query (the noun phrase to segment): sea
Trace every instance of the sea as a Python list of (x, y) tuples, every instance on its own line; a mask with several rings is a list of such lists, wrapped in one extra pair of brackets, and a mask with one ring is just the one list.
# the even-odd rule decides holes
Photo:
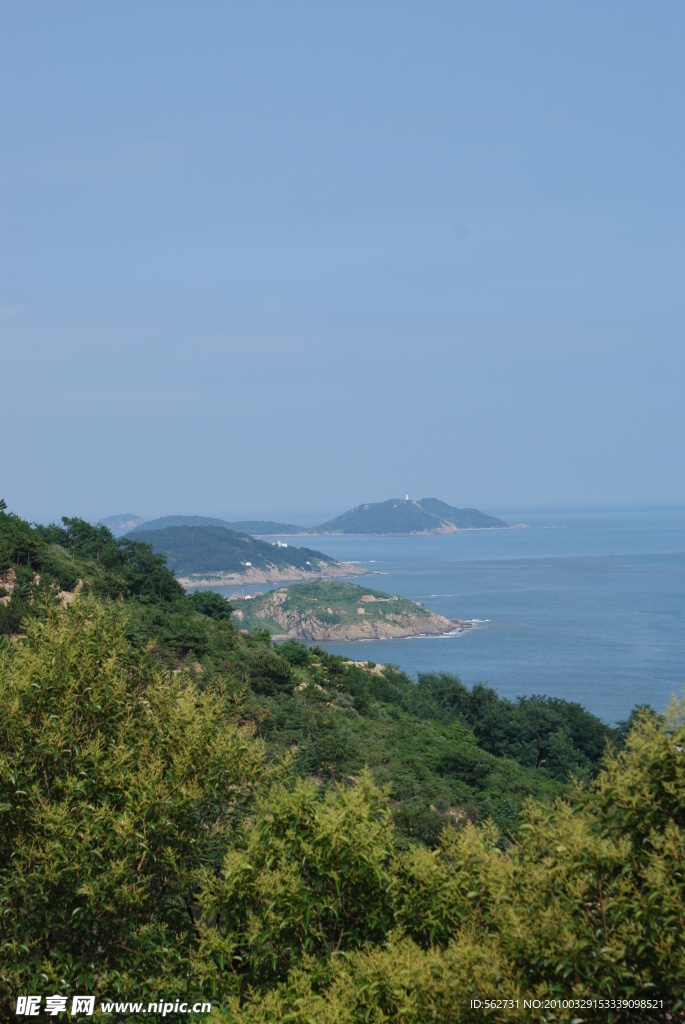
[[(471, 620), (473, 627), (457, 635), (320, 644), (327, 650), (357, 660), (397, 665), (415, 680), (419, 673), (450, 672), (469, 686), (482, 681), (507, 698), (536, 694), (576, 701), (611, 725), (627, 719), (635, 705), (647, 704), (662, 712), (673, 694), (685, 697), (685, 508), (629, 510), (517, 512), (502, 515), (509, 522), (525, 522), (526, 529), (467, 531), (452, 535), (408, 537), (340, 536), (278, 539), (315, 548), (336, 559), (352, 562), (368, 571), (368, 576), (354, 578), (354, 582), (411, 599), (448, 618)], [(263, 586), (216, 588), (223, 593), (267, 591)]]

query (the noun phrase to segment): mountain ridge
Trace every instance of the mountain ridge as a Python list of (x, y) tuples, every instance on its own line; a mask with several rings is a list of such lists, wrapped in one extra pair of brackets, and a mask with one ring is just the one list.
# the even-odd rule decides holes
[[(503, 520), (471, 507), (459, 508), (436, 498), (423, 498), (419, 501), (407, 498), (390, 498), (386, 501), (360, 504), (316, 526), (308, 527), (268, 520), (243, 520), (234, 522), (212, 517), (172, 515), (138, 523), (130, 531), (131, 535), (182, 526), (215, 526), (256, 537), (273, 536), (318, 536), (331, 534), (404, 535), (448, 534), (468, 529), (504, 529), (512, 527)], [(120, 517), (107, 517), (112, 520)]]
[(508, 523), (473, 508), (456, 508), (436, 498), (423, 498), (419, 501), (407, 498), (392, 498), (384, 502), (370, 503), (359, 505), (324, 523), (315, 528), (318, 534), (335, 533), (358, 534), (411, 535), (453, 533), (465, 529), (495, 529), (510, 528)]
[(160, 530), (172, 527), (189, 526), (198, 527), (213, 526), (231, 530), (235, 532), (253, 535), (259, 534), (255, 527), (273, 528), (262, 532), (275, 534), (288, 533), (306, 534), (310, 532), (304, 527), (270, 521), (253, 520), (243, 521), (228, 521), (220, 518), (201, 516), (169, 515), (150, 520), (141, 520), (130, 530), (130, 534)]

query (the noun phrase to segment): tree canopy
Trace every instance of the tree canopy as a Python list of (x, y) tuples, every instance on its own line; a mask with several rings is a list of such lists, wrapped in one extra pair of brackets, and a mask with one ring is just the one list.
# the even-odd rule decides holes
[[(502, 997), (520, 1002), (489, 1011), (489, 1019), (620, 1021), (685, 1020), (685, 703), (673, 702), (667, 715), (638, 709), (619, 730), (610, 730), (578, 705), (538, 696), (505, 702), (484, 685), (467, 689), (453, 676), (425, 674), (414, 684), (396, 668), (354, 664), (293, 641), (274, 649), (266, 631), (243, 635), (230, 620), (230, 606), (218, 594), (185, 595), (161, 559), (145, 545), (115, 541), (105, 528), (67, 519), (59, 526), (33, 527), (0, 508), (2, 608), (22, 615), (15, 630), (6, 614), (0, 652), (0, 1004), (7, 1019), (22, 992), (93, 992), (104, 998), (170, 999), (192, 995), (213, 1002), (216, 1022), (323, 1024), (480, 1021), (484, 1011), (470, 1001)], [(583, 1007), (545, 1008), (545, 1000), (587, 1000)]]

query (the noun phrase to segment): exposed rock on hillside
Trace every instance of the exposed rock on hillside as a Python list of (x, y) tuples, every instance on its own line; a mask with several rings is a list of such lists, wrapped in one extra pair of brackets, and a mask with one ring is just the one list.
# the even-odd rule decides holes
[(439, 635), (461, 632), (469, 626), (468, 622), (448, 619), (429, 611), (417, 603), (378, 591), (366, 591), (355, 584), (320, 582), (296, 585), (253, 598), (234, 601), (236, 618), (244, 625), (252, 628), (267, 626), (276, 636), (293, 637), (307, 641), (326, 641), (412, 637), (424, 635)]

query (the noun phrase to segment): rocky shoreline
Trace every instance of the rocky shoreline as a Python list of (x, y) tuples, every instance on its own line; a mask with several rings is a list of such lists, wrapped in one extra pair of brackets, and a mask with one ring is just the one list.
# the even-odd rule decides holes
[(279, 569), (275, 567), (260, 569), (252, 567), (241, 573), (212, 573), (196, 574), (177, 578), (182, 587), (223, 586), (284, 583), (303, 581), (314, 581), (345, 578), (368, 574), (368, 570), (347, 562), (341, 562), (333, 565), (327, 565), (314, 569), (300, 569), (293, 567)]
[[(360, 599), (366, 604), (359, 607), (354, 621), (330, 621), (335, 611), (329, 606), (323, 616), (314, 609), (298, 610), (289, 605), (287, 590), (276, 590), (267, 595), (263, 595), (256, 604), (250, 597), (234, 602), (234, 617), (239, 623), (253, 626), (262, 622), (272, 630), (274, 640), (297, 639), (309, 642), (327, 641), (331, 642), (382, 639), (400, 639), (423, 636), (457, 635), (472, 626), (470, 621), (448, 619), (412, 602), (410, 608), (396, 611), (390, 610), (398, 599), (391, 597), (379, 599), (367, 594)], [(367, 610), (388, 604), (389, 609), (383, 611), (382, 617), (367, 615)]]
[(282, 634), (274, 634), (273, 641), (278, 642), (294, 638), (309, 642), (336, 642), (370, 640), (405, 639), (420, 637), (458, 635), (471, 628), (472, 623), (467, 620), (449, 620), (439, 616), (434, 616), (440, 622), (428, 621), (423, 618), (400, 625), (389, 624), (363, 623), (358, 626), (340, 626), (336, 627), (326, 626), (316, 620), (304, 620), (296, 625), (292, 625)]
[(518, 523), (498, 526), (459, 527), (453, 524), (444, 524), (440, 527), (418, 531), (398, 532), (384, 532), (354, 533), (347, 531), (336, 530), (315, 532), (308, 531), (300, 533), (260, 533), (251, 535), (258, 539), (268, 540), (272, 537), (286, 536), (290, 538), (319, 537), (411, 537), (448, 535), (456, 533), (511, 530), (521, 530), (530, 528), (527, 523)]

